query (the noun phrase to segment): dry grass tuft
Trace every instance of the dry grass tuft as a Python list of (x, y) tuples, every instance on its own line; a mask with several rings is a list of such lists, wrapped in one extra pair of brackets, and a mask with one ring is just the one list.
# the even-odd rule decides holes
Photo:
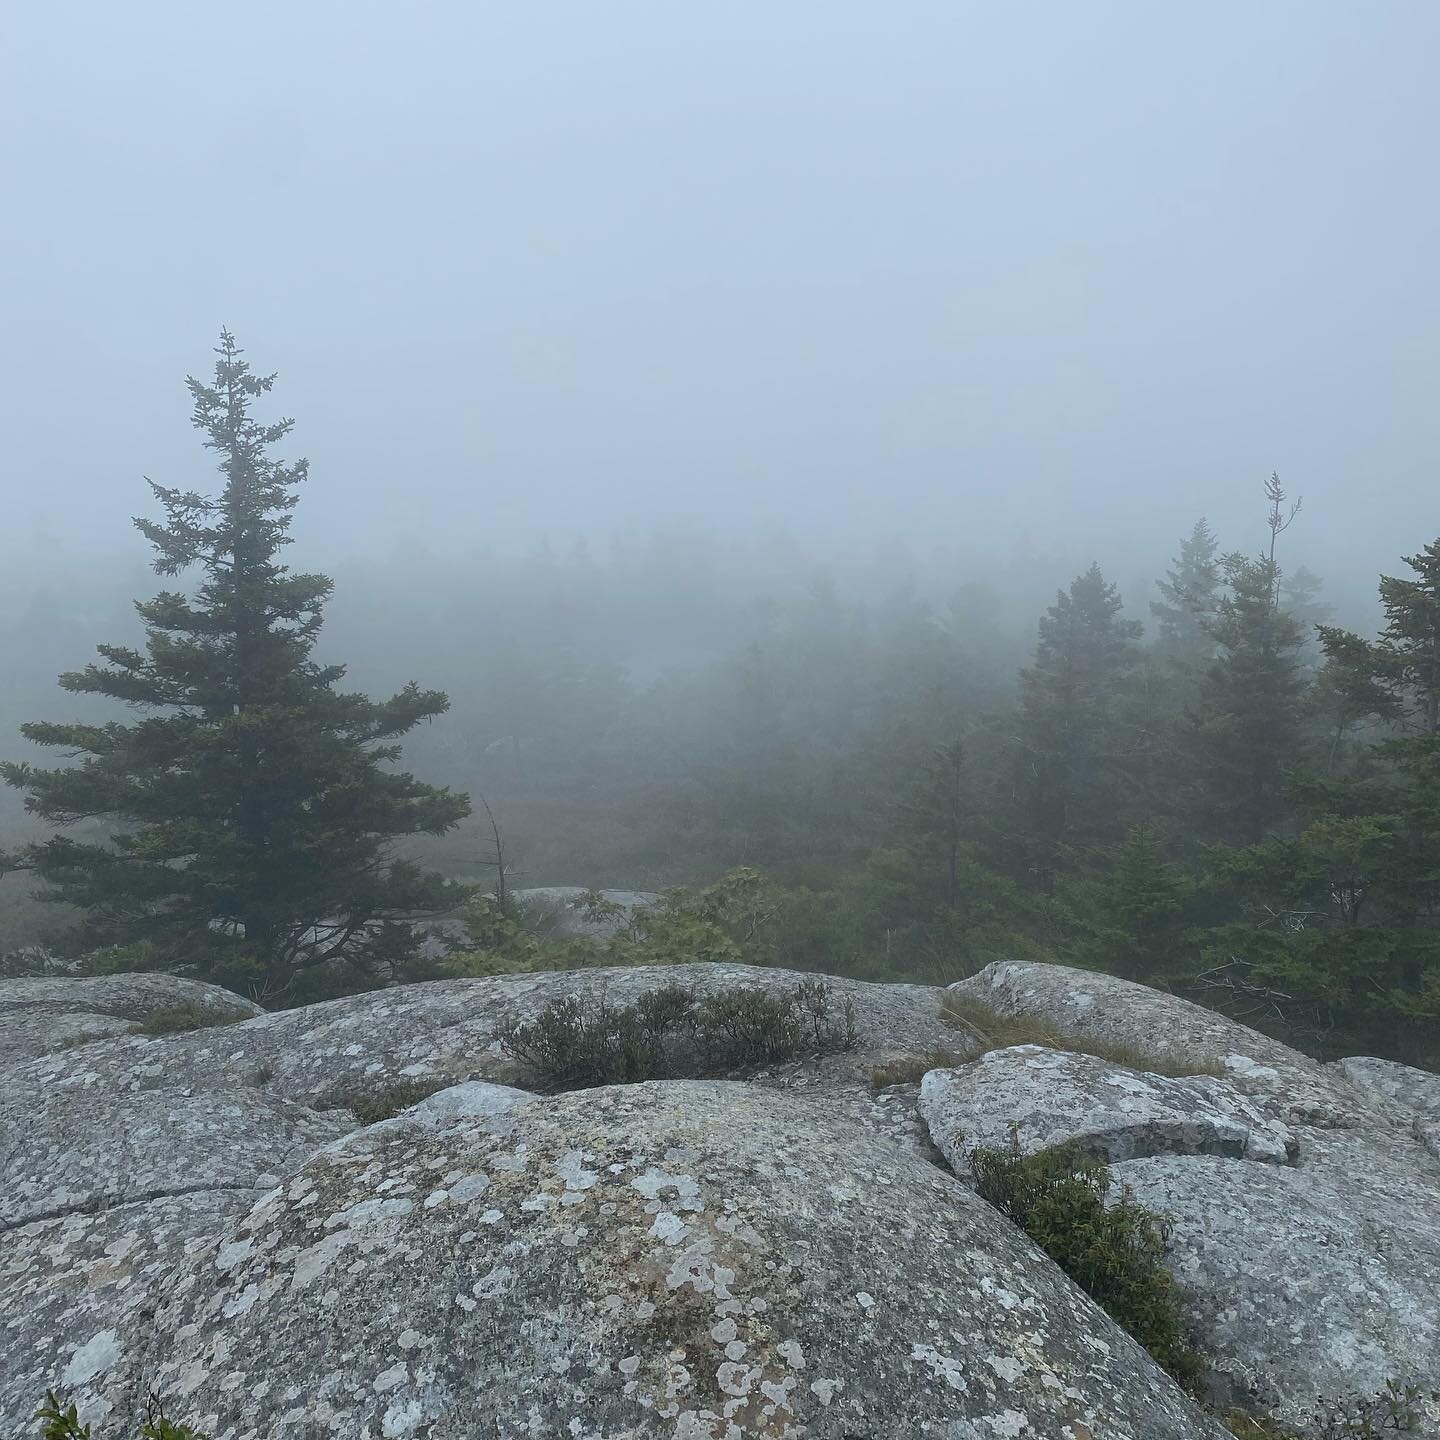
[(873, 1068), (871, 1074), (872, 1088), (877, 1091), (896, 1084), (918, 1084), (925, 1074), (932, 1070), (953, 1068), (966, 1063), (966, 1056), (947, 1050), (936, 1050), (926, 1053), (903, 1054), (888, 1056)]
[(1224, 1074), (1224, 1068), (1215, 1057), (1181, 1056), (1168, 1055), (1136, 1046), (1105, 1042), (1061, 1033), (1057, 1028), (1038, 1017), (1005, 1014), (976, 999), (947, 991), (942, 1001), (942, 1017), (946, 1023), (973, 1036), (982, 1046), (981, 1054), (1013, 1046), (1030, 1045), (1088, 1055), (1146, 1073), (1175, 1077)]

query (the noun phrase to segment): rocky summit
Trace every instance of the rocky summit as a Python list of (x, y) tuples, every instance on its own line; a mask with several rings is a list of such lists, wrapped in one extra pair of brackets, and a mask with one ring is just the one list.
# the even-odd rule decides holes
[[(1109, 977), (1048, 965), (997, 964), (947, 991), (826, 979), (855, 1022), (852, 1046), (737, 1070), (567, 1091), (528, 1071), (501, 1037), (565, 997), (624, 1005), (676, 984), (706, 996), (749, 988), (785, 995), (808, 976), (739, 966), (643, 967), (423, 983), (270, 1014), (221, 991), (159, 976), (1, 981), (0, 1434), (28, 1437), (47, 1387), (74, 1401), (97, 1440), (129, 1440), (148, 1395), (215, 1440), (576, 1438), (580, 1440), (889, 1440), (1219, 1440), (1221, 1412), (1243, 1410), (1303, 1435), (1323, 1407), (1360, 1402), (1391, 1384), (1415, 1386), (1411, 1435), (1440, 1436), (1440, 1409), (1424, 1394), (1440, 1374), (1440, 1161), (1433, 1152), (1437, 1077), (1361, 1057), (1327, 1066), (1184, 1000)], [(1020, 1230), (974, 1191), (968, 1159), (979, 1145), (1030, 1153), (1072, 1142), (1167, 1221), (1166, 1253), (1200, 1369), (1188, 1395)], [(947, 997), (1043, 1023), (1047, 1043), (993, 1048), (947, 1013)], [(194, 1028), (168, 1033), (146, 1019), (185, 1010)], [(1151, 1050), (1116, 1058), (1106, 1046), (1139, 1034)]]

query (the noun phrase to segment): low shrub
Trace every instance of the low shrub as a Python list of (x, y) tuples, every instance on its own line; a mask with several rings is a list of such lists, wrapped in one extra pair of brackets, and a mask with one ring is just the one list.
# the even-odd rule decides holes
[(979, 1148), (969, 1156), (979, 1195), (1024, 1231), (1171, 1374), (1184, 1383), (1192, 1382), (1198, 1373), (1198, 1358), (1185, 1341), (1180, 1312), (1180, 1289), (1162, 1264), (1171, 1221), (1135, 1201), (1127, 1188), (1107, 1203), (1112, 1182), (1108, 1166), (1086, 1156), (1074, 1145), (1063, 1145), (1025, 1156), (1015, 1144), (1008, 1150)]
[(627, 1006), (569, 996), (550, 1002), (533, 1020), (512, 1022), (501, 1029), (499, 1037), (503, 1050), (530, 1070), (543, 1088), (568, 1089), (682, 1076), (721, 1075), (743, 1067), (848, 1050), (857, 1043), (852, 1002), (836, 1009), (830, 987), (820, 980), (806, 980), (787, 993), (746, 986), (702, 996), (677, 984), (655, 988)]
[(363, 1127), (389, 1119), (441, 1090), (457, 1083), (451, 1078), (440, 1078), (392, 1080), (378, 1076), (374, 1083), (368, 1084), (361, 1078), (326, 1092), (314, 1100), (313, 1107), (318, 1110), (349, 1110)]
[(172, 1034), (223, 1026), (235, 1023), (239, 1017), (189, 1002), (182, 1002), (169, 1006), (159, 1008), (131, 1028), (131, 1033), (152, 1036)]
[[(80, 1423), (74, 1402), (63, 1406), (53, 1389), (47, 1393), (45, 1402), (34, 1417), (43, 1424), (42, 1440), (91, 1440), (91, 1426)], [(202, 1433), (188, 1426), (174, 1422), (166, 1417), (159, 1398), (152, 1395), (147, 1402), (146, 1415), (140, 1426), (136, 1440), (209, 1440)]]
[(946, 991), (941, 1003), (942, 1019), (956, 1028), (966, 1031), (981, 1043), (981, 1053), (1027, 1044), (1088, 1055), (1151, 1074), (1175, 1077), (1224, 1074), (1217, 1058), (1164, 1055), (1140, 1047), (1099, 1041), (1062, 1033), (1055, 1027), (1040, 1017), (1005, 1014), (972, 997)]

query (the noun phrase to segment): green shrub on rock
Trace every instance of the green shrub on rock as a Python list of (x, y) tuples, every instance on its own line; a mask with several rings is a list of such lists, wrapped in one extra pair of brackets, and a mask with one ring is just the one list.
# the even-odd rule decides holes
[(787, 993), (747, 986), (701, 996), (679, 985), (658, 987), (625, 1006), (568, 996), (550, 1002), (533, 1020), (513, 1022), (500, 1030), (500, 1042), (506, 1053), (527, 1067), (543, 1087), (565, 1089), (684, 1076), (721, 1075), (739, 1068), (852, 1049), (857, 1041), (852, 1003), (836, 1008), (830, 987), (820, 980), (806, 980)]
[(1126, 1189), (1118, 1199), (1109, 1199), (1112, 1182), (1108, 1166), (1083, 1154), (1075, 1145), (1063, 1145), (1025, 1156), (1016, 1145), (1009, 1150), (979, 1148), (969, 1156), (979, 1195), (1022, 1229), (1172, 1375), (1186, 1383), (1198, 1374), (1198, 1358), (1185, 1341), (1179, 1307), (1180, 1289), (1162, 1263), (1170, 1226), (1167, 1218), (1137, 1203)]

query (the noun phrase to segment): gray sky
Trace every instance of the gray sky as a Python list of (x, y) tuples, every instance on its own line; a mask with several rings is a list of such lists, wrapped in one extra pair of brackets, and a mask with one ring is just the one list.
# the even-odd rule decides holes
[(444, 543), (574, 537), (697, 519), (731, 532), (784, 528), (829, 544), (878, 531), (1007, 546), (1021, 530), (1107, 555), (1171, 544), (1203, 508), (1231, 545), (1259, 545), (1262, 477), (1272, 468), (1306, 498), (1304, 557), (1323, 570), (1374, 570), (1439, 531), (1440, 335), (1435, 269), (1440, 250), (1440, 4), (1419, 3), (895, 3), (789, 0), (743, 3), (253, 3), (242, 8), (14, 0), (0, 10), (1, 468), (12, 541), (46, 530), (130, 548), (126, 519), (147, 504), (140, 475), (188, 485), (206, 476), (180, 383), (228, 323), (258, 366), (281, 370), (281, 399), (315, 468), (300, 531), (329, 552), (378, 545), (407, 530)]

